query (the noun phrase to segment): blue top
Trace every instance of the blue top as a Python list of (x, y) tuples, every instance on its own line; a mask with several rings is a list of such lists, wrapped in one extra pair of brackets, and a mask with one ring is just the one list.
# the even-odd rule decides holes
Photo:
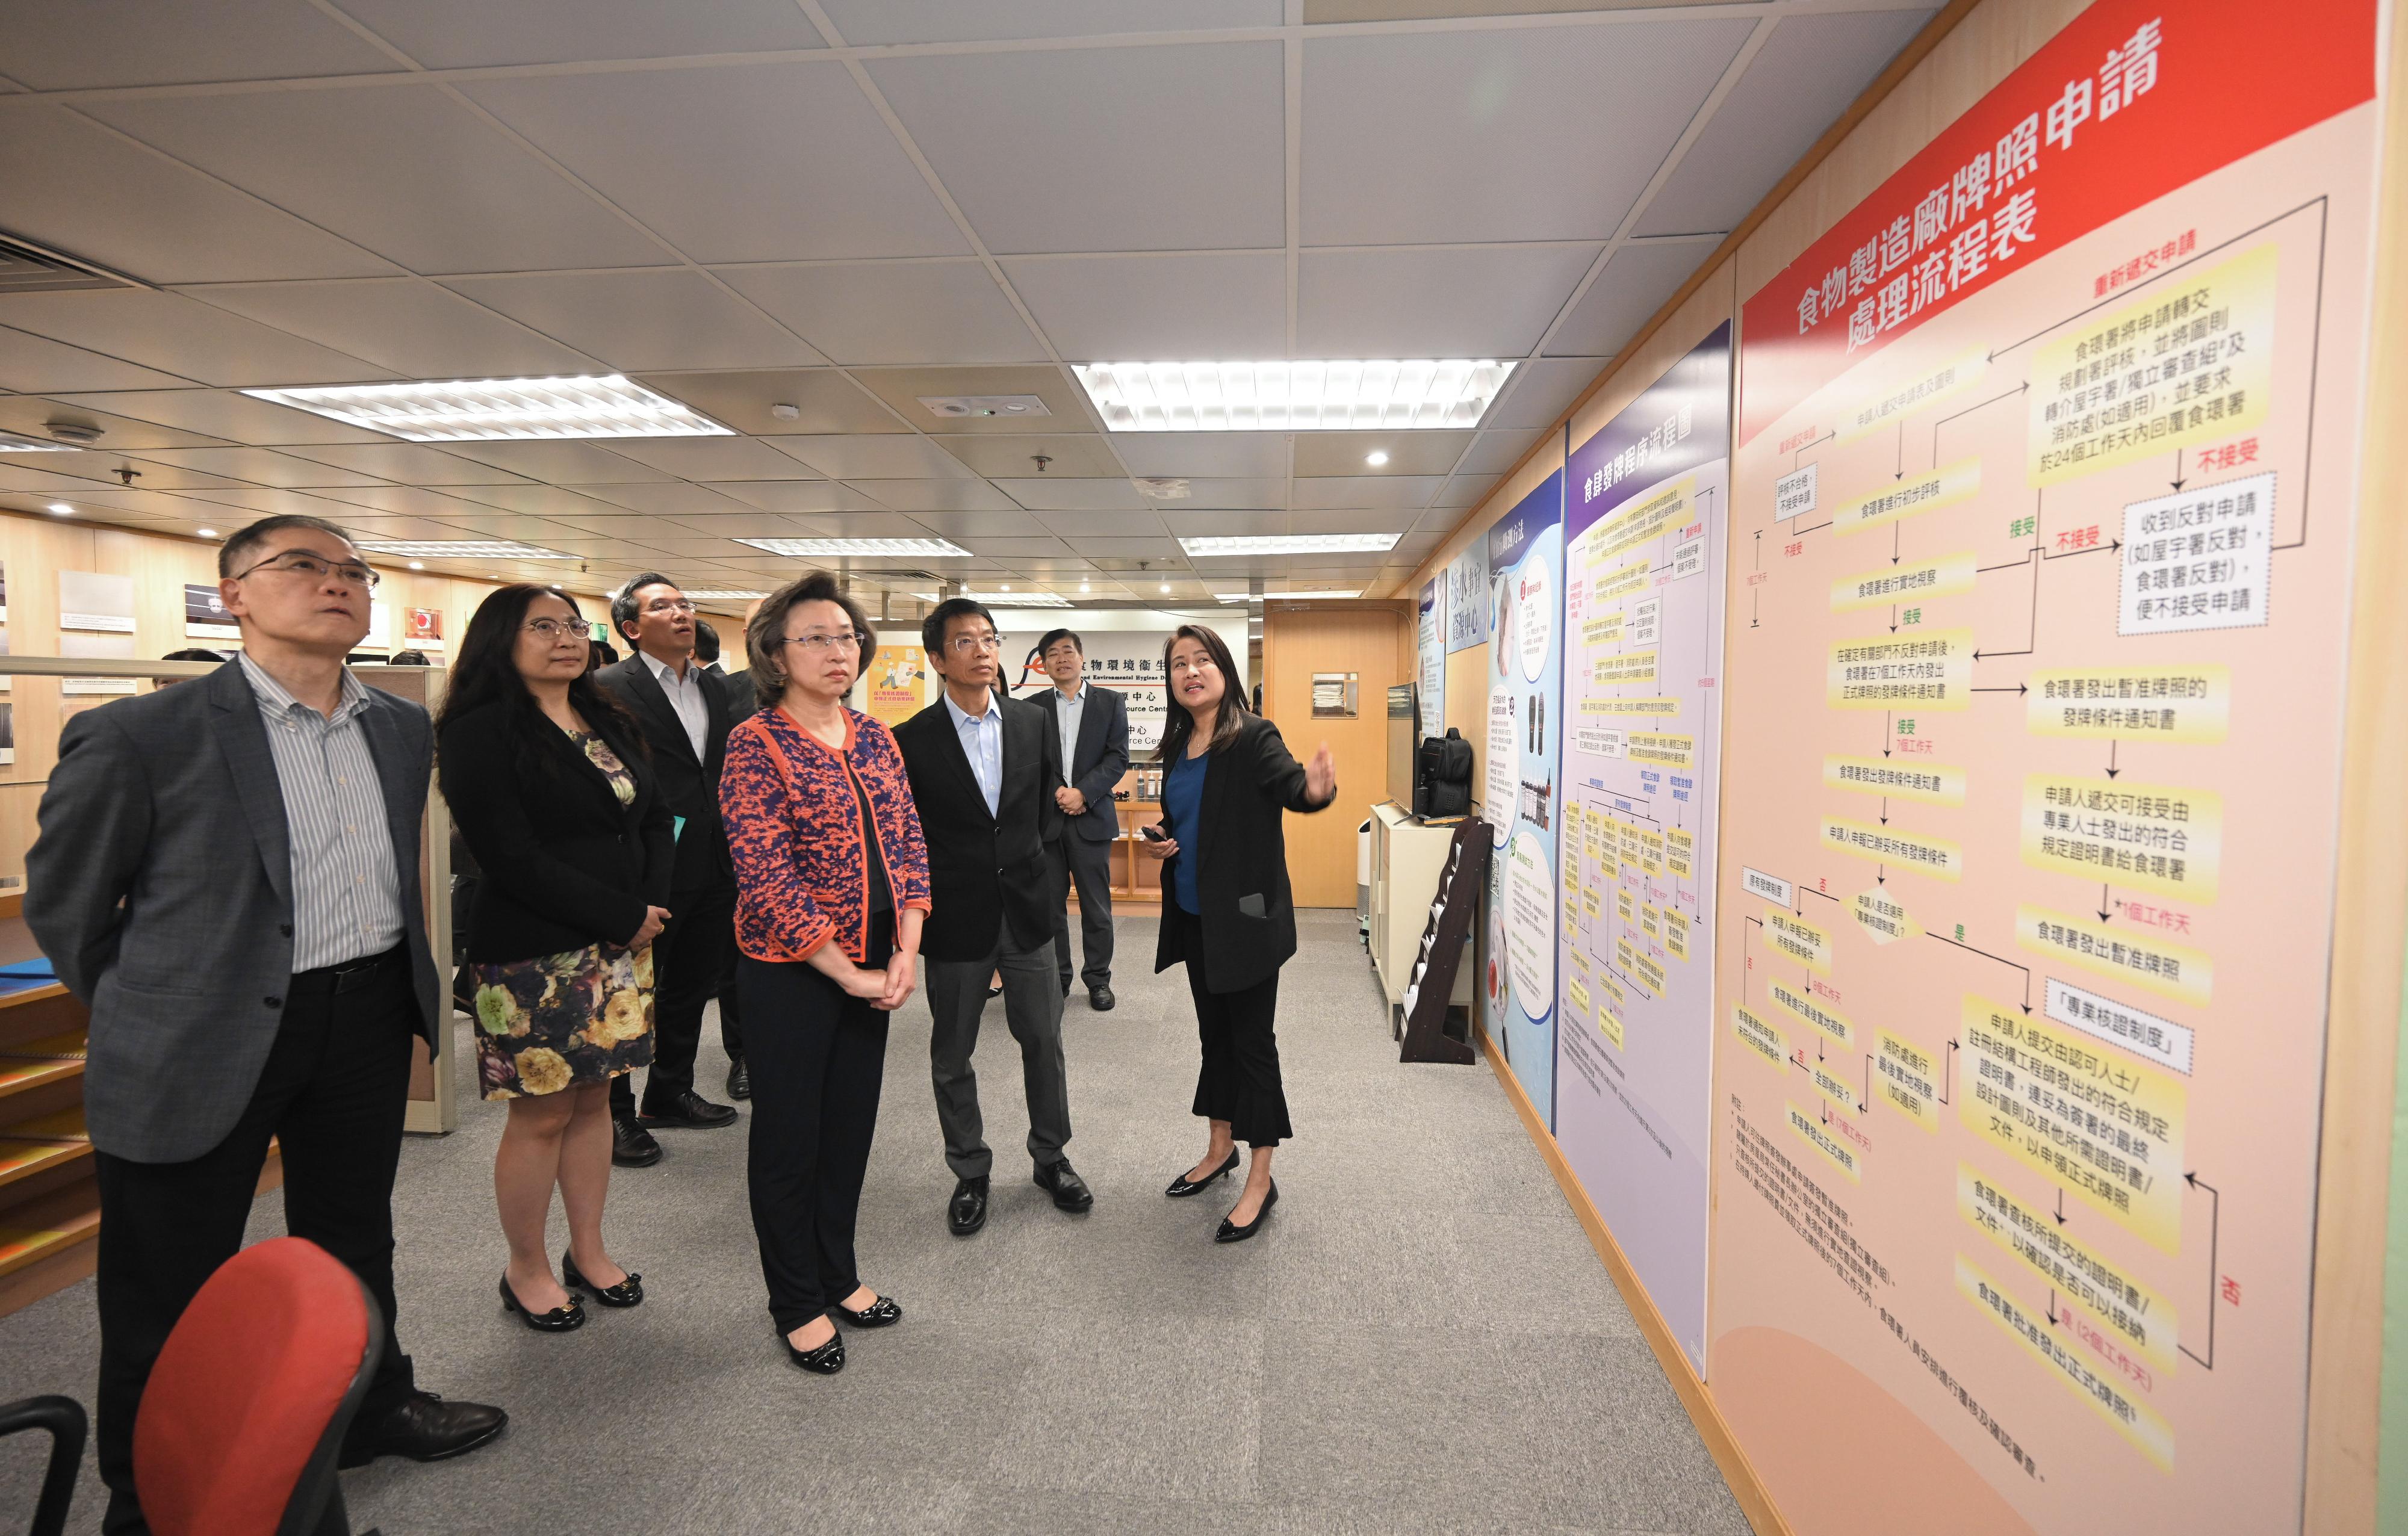
[(1173, 893), (1181, 909), (1192, 915), (1200, 915), (1197, 879), (1200, 850), (1200, 805), (1210, 755), (1190, 758), (1182, 753), (1166, 775), (1163, 802), (1168, 831), (1181, 849), (1174, 860)]

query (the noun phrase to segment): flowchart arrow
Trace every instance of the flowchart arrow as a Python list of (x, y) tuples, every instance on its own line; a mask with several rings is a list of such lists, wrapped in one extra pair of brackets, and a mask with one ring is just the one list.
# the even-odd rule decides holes
[(2193, 1188), (2205, 1190), (2211, 1195), (2210, 1293), (2207, 1311), (2208, 1322), (2208, 1354), (2204, 1358), (2179, 1342), (2178, 1347), (2205, 1369), (2214, 1370), (2216, 1311), (2219, 1299), (2217, 1293), (2218, 1247), (2220, 1237), (2220, 1193), (2214, 1186), (2200, 1180), (2194, 1170), (2185, 1173), (2186, 1183)]

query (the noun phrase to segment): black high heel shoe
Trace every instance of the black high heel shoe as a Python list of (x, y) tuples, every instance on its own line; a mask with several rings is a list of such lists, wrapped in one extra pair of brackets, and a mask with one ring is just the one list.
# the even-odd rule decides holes
[(840, 1331), (833, 1334), (828, 1343), (808, 1350), (797, 1347), (781, 1333), (780, 1337), (793, 1364), (806, 1371), (825, 1375), (832, 1375), (840, 1371), (845, 1364), (844, 1342)]
[(831, 1304), (830, 1313), (834, 1318), (859, 1328), (871, 1328), (890, 1326), (902, 1320), (903, 1313), (898, 1303), (889, 1297), (879, 1296), (868, 1307), (855, 1313), (839, 1302)]
[(505, 1271), (499, 1282), (499, 1294), (507, 1312), (519, 1315), (527, 1327), (538, 1331), (565, 1332), (582, 1327), (587, 1320), (586, 1313), (573, 1297), (565, 1305), (538, 1313), (525, 1307), (515, 1295)]
[(1218, 1243), (1230, 1243), (1248, 1240), (1259, 1230), (1278, 1199), (1278, 1188), (1274, 1178), (1270, 1183), (1267, 1195), (1254, 1221), (1240, 1227), (1226, 1216), (1221, 1224), (1213, 1240)]
[(1184, 1173), (1173, 1180), (1165, 1189), (1166, 1196), (1171, 1198), (1184, 1198), (1194, 1195), (1236, 1170), (1239, 1164), (1239, 1155), (1234, 1146), (1225, 1161), (1201, 1178), (1192, 1180)]
[(622, 1282), (607, 1287), (597, 1285), (584, 1278), (577, 1269), (570, 1255), (565, 1251), (561, 1262), (564, 1286), (588, 1291), (604, 1306), (615, 1308), (631, 1308), (641, 1304), (644, 1299), (640, 1275), (630, 1270)]

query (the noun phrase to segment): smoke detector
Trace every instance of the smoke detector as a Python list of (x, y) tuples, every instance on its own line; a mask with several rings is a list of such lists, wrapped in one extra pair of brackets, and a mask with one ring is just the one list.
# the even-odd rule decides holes
[(49, 422), (44, 424), (44, 431), (54, 439), (81, 446), (96, 442), (104, 434), (104, 430), (94, 423), (73, 422)]
[(1162, 501), (1189, 498), (1192, 495), (1192, 485), (1187, 479), (1164, 477), (1136, 478), (1134, 484), (1140, 494), (1152, 499)]
[(980, 417), (1046, 417), (1052, 414), (1042, 398), (1033, 395), (943, 395), (916, 397), (920, 403), (937, 416), (951, 419)]
[(801, 413), (798, 405), (781, 402), (770, 405), (768, 409), (770, 416), (781, 421), (794, 421), (798, 419)]

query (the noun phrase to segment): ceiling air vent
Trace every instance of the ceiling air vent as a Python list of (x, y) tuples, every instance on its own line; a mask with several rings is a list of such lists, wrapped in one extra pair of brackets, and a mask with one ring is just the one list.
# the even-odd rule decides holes
[(100, 266), (0, 232), (0, 294), (50, 291), (137, 288), (147, 286)]

